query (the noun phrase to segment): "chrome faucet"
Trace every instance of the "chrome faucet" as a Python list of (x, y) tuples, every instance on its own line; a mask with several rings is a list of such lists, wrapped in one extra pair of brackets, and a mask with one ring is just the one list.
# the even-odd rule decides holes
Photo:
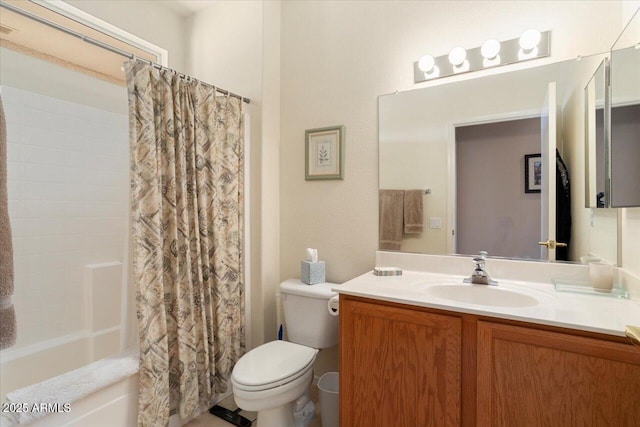
[(496, 285), (499, 283), (496, 281), (491, 279), (490, 275), (485, 269), (485, 265), (486, 259), (488, 252), (484, 251), (480, 251), (478, 256), (473, 258), (472, 261), (475, 265), (475, 268), (471, 276), (465, 279), (464, 278), (464, 283), (480, 284), (485, 285)]

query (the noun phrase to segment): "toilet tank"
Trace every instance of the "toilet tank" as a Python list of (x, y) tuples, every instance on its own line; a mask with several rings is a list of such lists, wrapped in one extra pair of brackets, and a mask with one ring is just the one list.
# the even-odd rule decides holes
[(307, 285), (296, 279), (290, 279), (281, 283), (280, 290), (284, 319), (288, 341), (318, 349), (333, 347), (338, 344), (338, 317), (330, 315), (328, 309), (328, 300), (338, 294), (330, 289), (337, 285), (332, 283), (321, 283), (313, 285)]

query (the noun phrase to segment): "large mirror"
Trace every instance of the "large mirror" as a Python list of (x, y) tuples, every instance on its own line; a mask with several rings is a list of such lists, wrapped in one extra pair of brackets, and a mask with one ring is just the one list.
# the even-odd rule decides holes
[[(585, 135), (584, 88), (606, 54), (562, 62), (382, 96), (379, 100), (379, 184), (381, 192), (380, 233), (381, 249), (389, 248), (390, 224), (384, 221), (393, 210), (383, 204), (383, 190), (420, 190), (422, 194), (422, 227), (414, 228), (413, 233), (401, 232), (395, 250), (435, 254), (473, 254), (485, 249), (493, 256), (533, 259), (580, 261), (581, 257), (596, 256), (613, 263), (617, 262), (617, 214), (611, 210), (593, 210), (584, 208), (584, 139)], [(567, 247), (546, 248), (538, 243), (565, 243)]]

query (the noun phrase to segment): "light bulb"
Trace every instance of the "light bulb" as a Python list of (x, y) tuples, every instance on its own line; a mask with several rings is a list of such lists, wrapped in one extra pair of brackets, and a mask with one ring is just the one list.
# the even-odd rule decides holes
[(484, 58), (489, 59), (493, 59), (499, 54), (501, 46), (500, 42), (494, 39), (490, 39), (485, 41), (481, 47), (481, 53)]
[(466, 58), (467, 53), (465, 49), (461, 47), (456, 47), (449, 52), (448, 58), (451, 64), (455, 66), (459, 66), (463, 64)]
[(541, 39), (541, 33), (535, 29), (526, 30), (522, 35), (519, 40), (520, 47), (526, 52), (533, 50), (537, 46)]
[(428, 73), (432, 71), (434, 67), (435, 63), (435, 60), (433, 56), (429, 55), (423, 55), (418, 62), (418, 66), (420, 70), (426, 73)]

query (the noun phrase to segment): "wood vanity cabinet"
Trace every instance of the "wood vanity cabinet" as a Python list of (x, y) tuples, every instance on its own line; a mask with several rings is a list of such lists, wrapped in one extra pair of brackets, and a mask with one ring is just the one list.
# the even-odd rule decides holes
[(408, 307), (391, 306), (355, 299), (345, 295), (340, 296), (340, 427), (451, 427), (460, 425), (461, 343), (461, 319), (457, 317), (418, 311)]
[(547, 426), (640, 427), (640, 349), (626, 344), (568, 334), (489, 322), (479, 321), (477, 328), (477, 427)]
[(340, 296), (340, 427), (457, 427), (640, 427), (640, 349), (625, 342), (623, 338), (425, 308), (344, 295)]

